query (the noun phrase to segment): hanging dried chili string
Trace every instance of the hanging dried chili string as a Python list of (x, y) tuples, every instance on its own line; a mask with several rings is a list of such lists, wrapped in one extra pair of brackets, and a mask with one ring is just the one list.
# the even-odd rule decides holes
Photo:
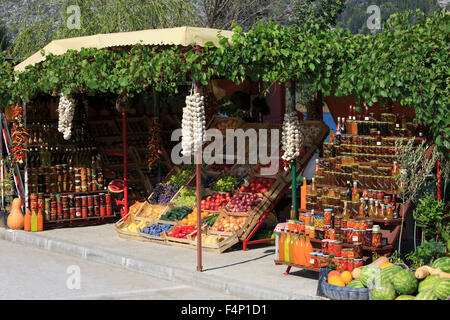
[(14, 105), (13, 109), (12, 138), (12, 144), (11, 149), (13, 156), (12, 161), (17, 162), (20, 164), (24, 163), (25, 161), (27, 149), (25, 145), (28, 134), (27, 130), (24, 126), (23, 119), (23, 111), (21, 107), (17, 105)]
[(158, 120), (153, 120), (152, 123), (149, 128), (149, 138), (147, 148), (149, 153), (148, 164), (149, 168), (151, 169), (159, 160), (163, 152), (162, 151), (161, 125), (156, 121)]

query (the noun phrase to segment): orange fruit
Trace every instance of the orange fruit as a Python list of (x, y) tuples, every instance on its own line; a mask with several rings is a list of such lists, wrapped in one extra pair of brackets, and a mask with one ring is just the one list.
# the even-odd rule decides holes
[(338, 276), (334, 275), (335, 276), (331, 276), (328, 281), (329, 284), (337, 286), (345, 287), (345, 284), (343, 280)]
[(343, 271), (340, 276), (340, 277), (345, 284), (346, 285), (352, 281), (353, 279), (351, 273), (348, 271)]
[(336, 276), (340, 277), (340, 273), (338, 271), (334, 270), (332, 272), (331, 270), (328, 274), (328, 280), (331, 278), (329, 277)]

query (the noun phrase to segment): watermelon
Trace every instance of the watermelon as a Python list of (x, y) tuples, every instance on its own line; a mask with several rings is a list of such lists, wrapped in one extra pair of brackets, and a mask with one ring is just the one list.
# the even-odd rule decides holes
[(395, 300), (415, 300), (416, 297), (411, 295), (402, 295), (398, 296)]
[(437, 296), (433, 293), (433, 290), (427, 290), (420, 292), (415, 298), (415, 300), (437, 300)]
[(362, 283), (365, 287), (371, 287), (373, 286), (375, 281), (380, 279), (380, 268), (376, 266), (371, 266), (369, 265), (361, 268), (360, 279)]
[(390, 282), (395, 274), (404, 269), (400, 266), (396, 265), (391, 265), (393, 266), (389, 266), (381, 270), (381, 280), (384, 281), (388, 281)]
[(392, 277), (391, 281), (395, 288), (398, 293), (402, 295), (410, 295), (415, 293), (417, 289), (418, 285), (418, 280), (417, 280), (412, 272), (408, 270), (402, 270), (397, 273)]
[(379, 286), (374, 287), (371, 291), (371, 296), (372, 300), (395, 300), (396, 296), (397, 296), (396, 291), (393, 285), (389, 283), (385, 282), (386, 283), (383, 283)]
[(434, 293), (439, 299), (443, 300), (447, 299), (448, 296), (450, 296), (450, 278), (440, 278), (439, 281), (434, 288)]
[(352, 280), (347, 286), (347, 287), (354, 288), (365, 288), (363, 284), (360, 279), (354, 279), (356, 280)]
[(418, 288), (418, 292), (420, 292), (428, 290), (434, 290), (435, 287), (439, 281), (440, 278), (439, 275), (430, 275), (427, 277), (419, 283)]
[(440, 268), (443, 272), (450, 273), (450, 257), (441, 257), (433, 262), (432, 267), (435, 268)]

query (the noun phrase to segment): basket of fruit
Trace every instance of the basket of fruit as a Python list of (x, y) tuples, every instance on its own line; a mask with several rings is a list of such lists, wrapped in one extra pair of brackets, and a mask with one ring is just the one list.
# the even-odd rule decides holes
[(352, 274), (348, 271), (339, 272), (328, 268), (320, 268), (319, 279), (317, 294), (319, 296), (323, 296), (333, 300), (370, 300), (369, 296), (370, 290), (364, 287), (360, 280), (352, 280)]
[(174, 226), (172, 224), (157, 222), (157, 223), (150, 225), (146, 225), (145, 227), (140, 230), (142, 238), (142, 241), (150, 242), (154, 242), (163, 244), (167, 244), (167, 240), (166, 237), (167, 233), (171, 232)]

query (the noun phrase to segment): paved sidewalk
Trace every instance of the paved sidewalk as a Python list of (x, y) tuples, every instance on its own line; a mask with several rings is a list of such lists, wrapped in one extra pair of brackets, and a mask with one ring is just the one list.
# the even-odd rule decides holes
[(241, 251), (242, 245), (236, 245), (236, 249), (219, 254), (203, 252), (203, 272), (196, 272), (196, 251), (188, 248), (174, 247), (119, 238), (112, 224), (96, 226), (57, 229), (36, 233), (7, 230), (0, 228), (0, 238), (25, 245), (36, 247), (53, 252), (74, 256), (93, 261), (120, 266), (129, 270), (143, 272), (162, 279), (173, 280), (177, 279), (219, 291), (246, 297), (250, 299), (267, 299), (271, 300), (286, 299), (322, 299), (315, 295), (317, 287), (318, 273), (304, 270), (297, 270), (293, 269), (289, 275), (284, 275), (285, 266), (274, 266), (274, 246), (250, 246), (248, 252)]

